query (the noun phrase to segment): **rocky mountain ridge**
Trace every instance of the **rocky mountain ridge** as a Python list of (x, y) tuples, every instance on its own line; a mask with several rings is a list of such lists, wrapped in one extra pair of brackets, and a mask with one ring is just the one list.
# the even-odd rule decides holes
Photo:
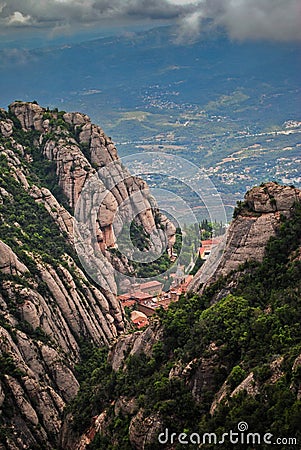
[[(84, 114), (50, 111), (34, 103), (14, 102), (7, 111), (0, 111), (0, 277), (0, 365), (1, 449), (85, 449), (89, 443), (96, 449), (114, 445), (138, 449), (155, 448), (157, 436), (164, 426), (176, 424), (180, 430), (200, 424), (194, 421), (200, 412), (204, 415), (200, 423), (216, 425), (231, 402), (241, 393), (255, 402), (258, 395), (265, 394), (263, 380), (273, 388), (285, 373), (287, 379), (286, 394), (292, 403), (300, 401), (298, 329), (298, 313), (300, 242), (296, 204), (300, 204), (300, 191), (292, 187), (268, 183), (251, 190), (236, 211), (236, 218), (229, 227), (217, 267), (206, 265), (197, 273), (190, 290), (204, 293), (201, 297), (190, 294), (160, 314), (145, 331), (122, 335), (127, 326), (124, 313), (114, 294), (115, 279), (110, 272), (106, 276), (112, 291), (96, 285), (82, 269), (74, 248), (74, 209), (83, 190), (99, 169), (113, 168), (101, 189), (110, 191), (96, 211), (97, 220), (88, 224), (93, 233), (82, 243), (94, 252), (98, 251), (111, 263), (118, 264), (121, 271), (129, 269), (127, 259), (115, 259), (109, 249), (116, 245), (112, 223), (115, 212), (120, 207), (124, 218), (131, 215), (127, 200), (133, 195), (138, 201), (136, 213), (139, 223), (146, 232), (152, 232), (156, 227), (158, 212), (144, 181), (133, 177), (119, 164), (116, 150), (110, 138)], [(268, 252), (274, 272), (269, 273), (266, 249), (272, 237), (276, 239), (276, 250)], [(171, 247), (175, 231), (162, 216)], [(206, 285), (202, 285), (202, 274), (208, 270), (211, 276)], [(91, 356), (78, 366), (83, 349)], [(266, 335), (273, 346), (266, 356)], [(109, 346), (109, 354), (104, 356), (101, 350)], [(272, 282), (276, 286), (269, 298)], [(263, 361), (256, 361), (258, 351)]]
[[(1, 386), (0, 406), (4, 418), (0, 425), (8, 448), (52, 448), (57, 447), (64, 406), (75, 396), (79, 385), (73, 368), (79, 359), (81, 346), (84, 341), (96, 345), (107, 345), (126, 329), (127, 324), (123, 310), (114, 293), (114, 274), (106, 271), (112, 290), (106, 290), (91, 281), (88, 275), (82, 270), (74, 249), (74, 208), (85, 183), (97, 174), (97, 169), (115, 162), (120, 171), (119, 181), (99, 206), (95, 228), (98, 240), (92, 245), (121, 270), (127, 270), (127, 259), (114, 259), (108, 249), (116, 245), (112, 224), (117, 208), (135, 192), (139, 193), (140, 206), (137, 220), (148, 233), (156, 227), (154, 214), (159, 214), (149, 194), (146, 183), (138, 178), (134, 178), (119, 165), (116, 148), (100, 127), (92, 124), (88, 116), (80, 113), (68, 113), (48, 110), (35, 103), (13, 102), (8, 111), (0, 110), (0, 157), (1, 161), (0, 220), (0, 264), (1, 286), (0, 294), (1, 314), (0, 330)], [(174, 230), (169, 225), (170, 241), (172, 246)]]

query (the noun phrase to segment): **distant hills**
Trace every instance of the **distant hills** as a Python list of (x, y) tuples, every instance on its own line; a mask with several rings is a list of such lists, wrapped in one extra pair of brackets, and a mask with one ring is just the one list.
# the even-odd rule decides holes
[(250, 186), (270, 179), (300, 185), (300, 164), (299, 157), (300, 127), (293, 127), (293, 133), (282, 134), (288, 129), (282, 125), (289, 120), (300, 121), (300, 45), (288, 43), (232, 42), (222, 34), (213, 36), (209, 35), (192, 43), (179, 43), (173, 28), (163, 27), (147, 31), (97, 39), (85, 42), (31, 50), (4, 50), (0, 51), (1, 65), (1, 106), (5, 107), (14, 99), (36, 100), (51, 107), (68, 110), (80, 110), (90, 115), (93, 120), (101, 124), (117, 143), (120, 155), (147, 150), (160, 150), (174, 152), (206, 167), (210, 176), (224, 195), (226, 202), (233, 205)]

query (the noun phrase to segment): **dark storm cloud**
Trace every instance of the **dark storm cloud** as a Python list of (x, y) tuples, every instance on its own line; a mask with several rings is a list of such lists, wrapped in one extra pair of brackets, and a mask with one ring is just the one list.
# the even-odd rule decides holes
[(225, 28), (230, 36), (235, 39), (264, 39), (284, 41), (301, 40), (301, 7), (300, 0), (157, 0), (0, 0), (0, 24), (2, 33), (19, 28), (31, 30), (41, 28), (51, 32), (57, 30), (57, 32), (70, 31), (80, 28), (113, 23), (122, 25), (147, 20), (172, 22), (176, 23), (182, 38), (192, 38), (201, 32), (202, 24), (205, 19), (210, 19), (212, 26)]
[(159, 0), (136, 0), (128, 3), (128, 7), (126, 9), (126, 14), (131, 17), (148, 18), (158, 20), (166, 20), (175, 19), (183, 16), (194, 11), (198, 9), (197, 2), (182, 2), (182, 4), (176, 4), (172, 2)]
[(187, 3), (179, 4), (166, 0), (80, 0), (49, 0), (45, 1), (37, 0), (8, 0), (0, 2), (1, 18), (1, 24), (8, 27), (15, 26), (55, 26), (63, 23), (88, 25), (102, 20), (111, 19), (122, 21), (130, 18), (143, 19), (157, 19), (168, 20), (177, 18), (196, 9), (197, 3)]

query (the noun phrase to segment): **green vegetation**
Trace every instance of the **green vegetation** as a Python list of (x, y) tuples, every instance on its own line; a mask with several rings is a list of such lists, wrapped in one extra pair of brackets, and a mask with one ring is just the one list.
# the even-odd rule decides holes
[(24, 372), (18, 368), (16, 366), (15, 362), (13, 358), (10, 354), (6, 353), (5, 353), (0, 356), (0, 368), (1, 366), (0, 378), (4, 378), (4, 375), (9, 375), (20, 379), (23, 375), (24, 377)]
[(56, 224), (46, 210), (43, 205), (37, 203), (11, 175), (5, 156), (0, 156), (0, 181), (1, 185), (10, 195), (3, 198), (3, 202), (0, 206), (0, 227), (1, 239), (9, 245), (25, 263), (32, 264), (33, 260), (28, 256), (28, 252), (39, 255), (45, 262), (52, 262), (60, 258), (65, 253), (74, 255), (73, 249), (67, 244), (65, 238), (58, 228)]
[[(35, 202), (33, 198), (13, 176), (5, 155), (0, 155), (0, 184), (7, 194), (2, 196), (2, 201), (0, 205), (0, 232), (1, 240), (10, 246), (21, 262), (26, 265), (28, 271), (21, 275), (0, 273), (0, 292), (9, 310), (17, 320), (13, 327), (7, 324), (4, 315), (0, 314), (0, 322), (10, 333), (14, 338), (15, 328), (24, 332), (33, 339), (47, 343), (51, 340), (41, 328), (34, 329), (21, 317), (20, 307), (24, 302), (24, 296), (21, 292), (24, 287), (30, 288), (47, 298), (50, 294), (46, 283), (42, 281), (37, 264), (39, 262), (50, 264), (58, 270), (60, 264), (65, 265), (64, 255), (69, 255), (77, 262), (77, 257), (74, 251), (67, 242), (66, 237), (60, 230), (43, 205)], [(12, 293), (8, 295), (7, 286), (12, 286)], [(77, 283), (76, 274), (72, 275)], [(71, 271), (69, 265), (67, 270)]]
[[(21, 125), (17, 118), (12, 114), (8, 114), (8, 116), (14, 123), (14, 140), (23, 146), (27, 155), (33, 158), (29, 164), (23, 157), (21, 160), (28, 173), (28, 181), (40, 187), (47, 187), (61, 204), (68, 210), (70, 211), (70, 209), (67, 198), (58, 184), (58, 176), (56, 170), (56, 162), (47, 160), (43, 154), (39, 141), (40, 133), (35, 130), (30, 130), (26, 131), (22, 130)], [(70, 125), (63, 120), (64, 111), (54, 114), (46, 111), (44, 114), (44, 118), (51, 117), (51, 122), (54, 132), (44, 134), (44, 140), (53, 139), (58, 139), (62, 134), (63, 130), (67, 130), (70, 134), (71, 130)], [(11, 146), (10, 140), (5, 140), (5, 146)]]
[[(162, 428), (168, 427), (174, 432), (215, 432), (220, 436), (231, 429), (236, 431), (238, 422), (243, 421), (248, 423), (250, 432), (265, 433), (270, 432), (276, 437), (295, 437), (300, 441), (301, 401), (296, 398), (301, 380), (300, 364), (292, 365), (301, 352), (301, 333), (300, 329), (301, 313), (300, 297), (301, 289), (301, 263), (298, 254), (301, 242), (301, 206), (296, 204), (291, 219), (283, 218), (278, 234), (268, 242), (263, 263), (246, 263), (240, 270), (240, 276), (232, 289), (232, 293), (216, 303), (211, 302), (221, 290), (231, 282), (231, 274), (206, 290), (202, 297), (195, 295), (182, 296), (178, 303), (172, 304), (167, 311), (159, 310), (159, 317), (164, 333), (163, 339), (155, 344), (150, 355), (144, 354), (126, 357), (126, 370), (113, 371), (104, 358), (98, 366), (94, 356), (88, 363), (88, 367), (95, 362), (97, 367), (92, 373), (86, 372), (75, 405), (70, 408), (76, 412), (75, 427), (78, 431), (83, 431), (93, 414), (107, 410), (108, 432), (96, 438), (90, 449), (100, 450), (105, 443), (109, 449), (131, 448), (128, 443), (128, 428), (132, 415), (141, 407), (146, 417), (157, 412), (163, 422)], [(129, 400), (135, 398), (137, 409), (131, 413), (115, 413), (112, 403), (122, 396)], [(198, 371), (206, 366), (210, 382), (198, 393), (201, 398), (199, 402), (191, 393), (191, 387), (197, 379), (201, 384), (202, 377)], [(243, 390), (232, 398), (228, 396), (252, 371), (254, 395), (249, 395)], [(218, 405), (212, 417), (209, 412), (214, 396), (226, 380), (227, 397)], [(176, 365), (184, 368), (188, 364), (190, 368), (189, 377), (170, 377), (170, 369)], [(235, 448), (243, 450), (251, 450), (252, 446), (238, 444)], [(225, 443), (222, 448), (232, 449), (234, 445)], [(206, 444), (205, 449), (215, 449), (214, 445)], [(155, 449), (160, 447), (155, 442), (150, 448)], [(81, 416), (84, 404), (84, 418)]]
[[(178, 432), (215, 432), (219, 435), (237, 427), (239, 421), (246, 420), (251, 431), (263, 433), (270, 432), (277, 436), (294, 436), (300, 440), (301, 402), (297, 397), (301, 379), (301, 365), (295, 362), (301, 351), (301, 307), (300, 303), (301, 285), (300, 245), (301, 241), (301, 206), (296, 205), (290, 219), (283, 217), (277, 236), (269, 240), (262, 264), (249, 262), (240, 268), (240, 276), (234, 273), (212, 285), (202, 296), (194, 295), (183, 296), (166, 311), (161, 309), (156, 320), (160, 322), (163, 334), (148, 354), (126, 355), (124, 367), (114, 373), (108, 362), (108, 349), (98, 349), (82, 343), (82, 359), (76, 370), (81, 387), (78, 395), (66, 410), (72, 413), (74, 431), (79, 434), (89, 427), (93, 416), (106, 411), (106, 432), (98, 435), (90, 448), (96, 450), (107, 448), (113, 450), (131, 448), (128, 434), (130, 421), (140, 408), (146, 418), (154, 414), (161, 419), (162, 426)], [(49, 293), (46, 285), (40, 279), (37, 261), (49, 263), (57, 269), (64, 254), (75, 255), (62, 234), (43, 206), (38, 204), (14, 178), (5, 156), (0, 155), (0, 183), (9, 195), (4, 195), (0, 205), (0, 238), (9, 245), (30, 271), (22, 275), (2, 274), (0, 293), (16, 320), (14, 326), (7, 323), (4, 315), (0, 315), (0, 322), (14, 339), (16, 329), (23, 331), (33, 339), (49, 342), (49, 338), (39, 327), (32, 329), (20, 316), (19, 310), (24, 300), (19, 290), (25, 287), (33, 288), (47, 297)], [(54, 163), (45, 161), (37, 143), (38, 135), (35, 131), (24, 132), (16, 118), (9, 114), (14, 123), (16, 141), (25, 145), (26, 154), (32, 156), (33, 160), (29, 165), (9, 139), (3, 141), (7, 147), (15, 152), (28, 172), (29, 181), (55, 189), (57, 181)], [(175, 250), (178, 254), (185, 243), (182, 261), (187, 264), (199, 244), (194, 240), (197, 225), (177, 230)], [(162, 273), (170, 267), (170, 260), (166, 251), (154, 264), (133, 265), (134, 269), (145, 277)], [(134, 246), (141, 251), (150, 247), (149, 236), (136, 221), (129, 226), (128, 235)], [(3, 353), (0, 358), (1, 376), (9, 375), (19, 378), (23, 375), (9, 353)], [(63, 112), (45, 112), (45, 118), (50, 119), (50, 126), (60, 127), (60, 134), (70, 130), (63, 120)], [(251, 373), (253, 395), (242, 391), (231, 398), (230, 393)], [(223, 226), (205, 221), (201, 224), (202, 239), (209, 238)], [(208, 414), (215, 395), (223, 385), (227, 394), (217, 407), (214, 415)], [(127, 404), (132, 400), (133, 408), (126, 411), (116, 406), (122, 397)], [(240, 204), (236, 212), (250, 213), (248, 205)], [(13, 295), (8, 294), (5, 284), (13, 285)], [(158, 230), (163, 226), (157, 214), (155, 219)], [(149, 448), (162, 448), (154, 442)], [(47, 138), (58, 136), (51, 131)], [(75, 283), (80, 286), (79, 280), (74, 276)], [(251, 450), (238, 445), (238, 449)], [(55, 191), (61, 202), (60, 192)], [(208, 444), (205, 448), (215, 448)]]
[[(173, 249), (173, 254), (175, 259), (171, 258), (166, 248), (157, 259), (154, 253), (154, 261), (147, 263), (139, 262), (139, 253), (136, 259), (136, 248), (140, 252), (145, 250), (149, 251), (151, 245), (150, 236), (137, 221), (133, 220), (130, 225), (124, 224), (123, 229), (118, 238), (118, 252), (114, 249), (110, 251), (120, 256), (122, 253), (127, 255), (130, 263), (138, 277), (144, 278), (157, 276), (165, 285), (165, 289), (168, 289), (172, 279), (165, 280), (164, 274), (169, 268), (172, 272), (176, 272), (178, 266), (182, 266), (189, 267), (199, 247), (199, 224), (183, 225), (183, 230), (176, 228), (175, 242)], [(161, 222), (160, 214), (154, 212), (157, 231), (164, 230), (164, 226)], [(196, 273), (202, 262), (199, 257), (195, 265), (192, 270), (192, 273)], [(128, 256), (129, 241), (134, 248), (133, 254)]]
[[(133, 220), (130, 224), (125, 223), (117, 241), (118, 245), (118, 252), (114, 248), (110, 251), (120, 257), (123, 254), (127, 255), (130, 263), (137, 276), (143, 278), (157, 276), (167, 271), (172, 265), (171, 261), (166, 248), (157, 260), (154, 254), (154, 261), (147, 263), (139, 262), (139, 253), (143, 251), (149, 251), (151, 246), (150, 235), (146, 232), (141, 224), (137, 220)], [(158, 230), (162, 229), (160, 214), (155, 214), (155, 222)], [(181, 235), (179, 231), (176, 238), (176, 249), (181, 248)], [(129, 243), (133, 248), (133, 252), (130, 256), (128, 254)]]

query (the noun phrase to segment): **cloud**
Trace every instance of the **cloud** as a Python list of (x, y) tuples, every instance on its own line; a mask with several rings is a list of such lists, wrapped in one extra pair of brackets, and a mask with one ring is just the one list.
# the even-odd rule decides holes
[(216, 21), (226, 28), (232, 38), (241, 40), (248, 39), (261, 39), (285, 41), (301, 40), (301, 4), (299, 0), (238, 0), (231, 0), (226, 2), (224, 7), (217, 16)]
[(27, 29), (41, 28), (48, 31), (59, 30), (63, 33), (67, 30), (78, 30), (82, 28), (111, 25), (110, 23), (123, 25), (148, 21), (176, 24), (181, 38), (193, 39), (201, 33), (204, 21), (209, 21), (212, 27), (225, 29), (231, 38), (240, 40), (251, 39), (264, 39), (280, 41), (288, 41), (301, 40), (301, 7), (300, 0), (138, 0), (10, 0), (6, 2), (0, 1), (0, 27), (7, 32), (17, 27)]
[(178, 36), (177, 37), (176, 42), (181, 43), (192, 42), (196, 40), (199, 36), (201, 32), (202, 26), (202, 21), (204, 18), (202, 11), (196, 11), (186, 15), (182, 18), (178, 32)]
[(26, 65), (30, 62), (31, 63), (35, 61), (36, 61), (36, 59), (33, 53), (27, 50), (22, 49), (10, 48), (0, 49), (0, 67), (6, 67), (11, 65), (15, 67), (17, 66), (15, 65)]
[(212, 27), (225, 29), (231, 38), (237, 40), (262, 40), (285, 41), (301, 41), (301, 4), (299, 0), (206, 0), (199, 3), (197, 13), (184, 17), (181, 28), (182, 37), (188, 36), (189, 39), (201, 31), (204, 20), (210, 21)]
[(10, 2), (5, 4), (0, 12), (2, 23), (8, 27), (14, 25), (10, 18), (17, 12), (25, 17), (32, 16), (37, 24), (48, 27), (62, 23), (89, 25), (109, 19), (113, 19), (121, 21), (131, 19), (135, 20), (144, 19), (152, 19), (167, 20), (177, 18), (196, 8), (195, 2), (188, 2), (184, 0), (180, 2), (174, 2), (170, 0), (91, 0), (50, 0), (46, 1), (34, 0), (10, 0)]
[(29, 26), (33, 24), (33, 23), (32, 19), (30, 15), (24, 15), (20, 12), (19, 11), (15, 11), (11, 16), (7, 18), (7, 25), (10, 26)]

